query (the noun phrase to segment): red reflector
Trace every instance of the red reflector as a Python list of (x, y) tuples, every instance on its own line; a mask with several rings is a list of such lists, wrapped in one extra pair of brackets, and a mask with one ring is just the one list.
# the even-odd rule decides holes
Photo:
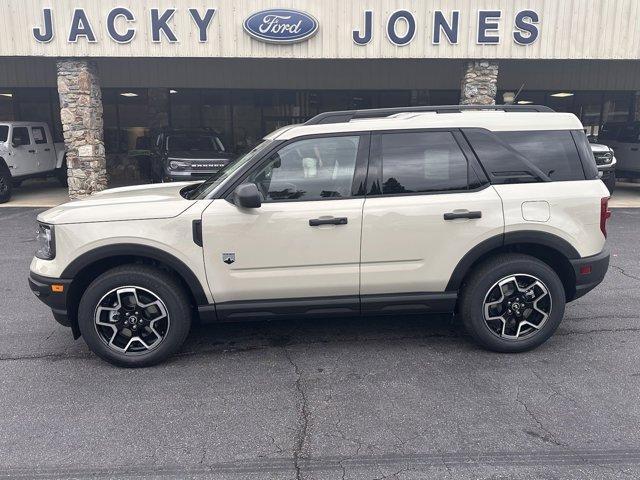
[(606, 226), (607, 221), (611, 216), (611, 212), (608, 208), (609, 197), (605, 197), (601, 199), (600, 222), (600, 228), (605, 238), (607, 237), (607, 233)]
[(587, 265), (585, 266), (581, 266), (580, 269), (580, 274), (583, 275), (587, 275), (591, 273), (592, 272), (592, 268), (591, 265)]

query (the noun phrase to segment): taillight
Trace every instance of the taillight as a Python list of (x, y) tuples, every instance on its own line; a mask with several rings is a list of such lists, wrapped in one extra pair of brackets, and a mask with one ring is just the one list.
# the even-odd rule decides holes
[(609, 197), (605, 197), (601, 199), (600, 224), (600, 228), (606, 239), (607, 234), (606, 225), (607, 221), (611, 216), (611, 212), (608, 207)]

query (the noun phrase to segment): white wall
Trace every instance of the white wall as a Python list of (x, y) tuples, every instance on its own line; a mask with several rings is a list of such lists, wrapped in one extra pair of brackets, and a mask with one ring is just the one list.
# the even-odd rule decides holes
[[(547, 59), (640, 59), (640, 1), (636, 0), (218, 0), (214, 2), (203, 0), (57, 0), (2, 0), (2, 14), (0, 18), (0, 56), (181, 57), (327, 58), (458, 58)], [(305, 11), (315, 16), (320, 22), (319, 33), (308, 41), (293, 45), (271, 45), (254, 40), (243, 31), (242, 24), (247, 15), (266, 8), (292, 8)], [(401, 8), (411, 10), (417, 21), (417, 34), (408, 46), (395, 46), (386, 38), (384, 25), (391, 12)], [(129, 8), (136, 16), (136, 36), (130, 44), (119, 44), (108, 38), (105, 25), (107, 12), (120, 5)], [(460, 40), (458, 45), (433, 45), (431, 41), (434, 9), (442, 9), (447, 16), (454, 10), (461, 11)], [(539, 40), (530, 46), (520, 46), (511, 37), (515, 12), (525, 9), (535, 9), (541, 16)], [(171, 23), (179, 39), (178, 43), (151, 43), (149, 28), (149, 10), (152, 6), (162, 9), (176, 7), (177, 11)], [(499, 45), (476, 45), (478, 9), (502, 9), (500, 25), (501, 41)], [(73, 8), (85, 8), (97, 38), (96, 43), (89, 43), (84, 39), (70, 44), (67, 39)], [(189, 7), (202, 10), (207, 7), (217, 7), (217, 12), (209, 29), (208, 43), (198, 43), (197, 30), (188, 12)], [(53, 8), (56, 35), (50, 43), (37, 43), (32, 34), (32, 28), (42, 23), (42, 10), (45, 6)], [(352, 29), (362, 27), (364, 11), (368, 8), (374, 11), (374, 39), (366, 46), (355, 45), (351, 40)]]

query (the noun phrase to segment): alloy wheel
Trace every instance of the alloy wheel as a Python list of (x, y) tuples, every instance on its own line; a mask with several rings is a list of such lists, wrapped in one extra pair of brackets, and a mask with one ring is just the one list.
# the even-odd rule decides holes
[(163, 301), (154, 293), (149, 290), (135, 286), (127, 286), (113, 289), (101, 298), (96, 308), (94, 318), (95, 327), (99, 337), (110, 348), (120, 353), (135, 355), (143, 354), (156, 348), (164, 339), (169, 331), (170, 323), (169, 313)]
[(485, 296), (483, 312), (485, 324), (490, 331), (499, 337), (510, 340), (522, 340), (536, 334), (548, 320), (552, 307), (552, 302), (549, 288), (537, 277), (527, 274), (515, 274), (504, 277), (493, 285)]

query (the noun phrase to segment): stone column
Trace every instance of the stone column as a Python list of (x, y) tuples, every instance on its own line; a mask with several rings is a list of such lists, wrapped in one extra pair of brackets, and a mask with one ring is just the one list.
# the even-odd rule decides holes
[(148, 88), (148, 112), (149, 120), (148, 125), (152, 130), (169, 126), (169, 90), (165, 88)]
[(499, 68), (497, 61), (480, 60), (478, 61), (470, 61), (467, 63), (461, 85), (461, 95), (460, 104), (465, 105), (471, 104), (488, 105), (494, 105), (496, 101), (497, 87), (497, 80)]
[(83, 197), (106, 188), (107, 182), (106, 165), (103, 133), (103, 108), (96, 62), (90, 60), (65, 58), (57, 60), (57, 82), (60, 101), (61, 115), (67, 158), (69, 197), (74, 199)]

